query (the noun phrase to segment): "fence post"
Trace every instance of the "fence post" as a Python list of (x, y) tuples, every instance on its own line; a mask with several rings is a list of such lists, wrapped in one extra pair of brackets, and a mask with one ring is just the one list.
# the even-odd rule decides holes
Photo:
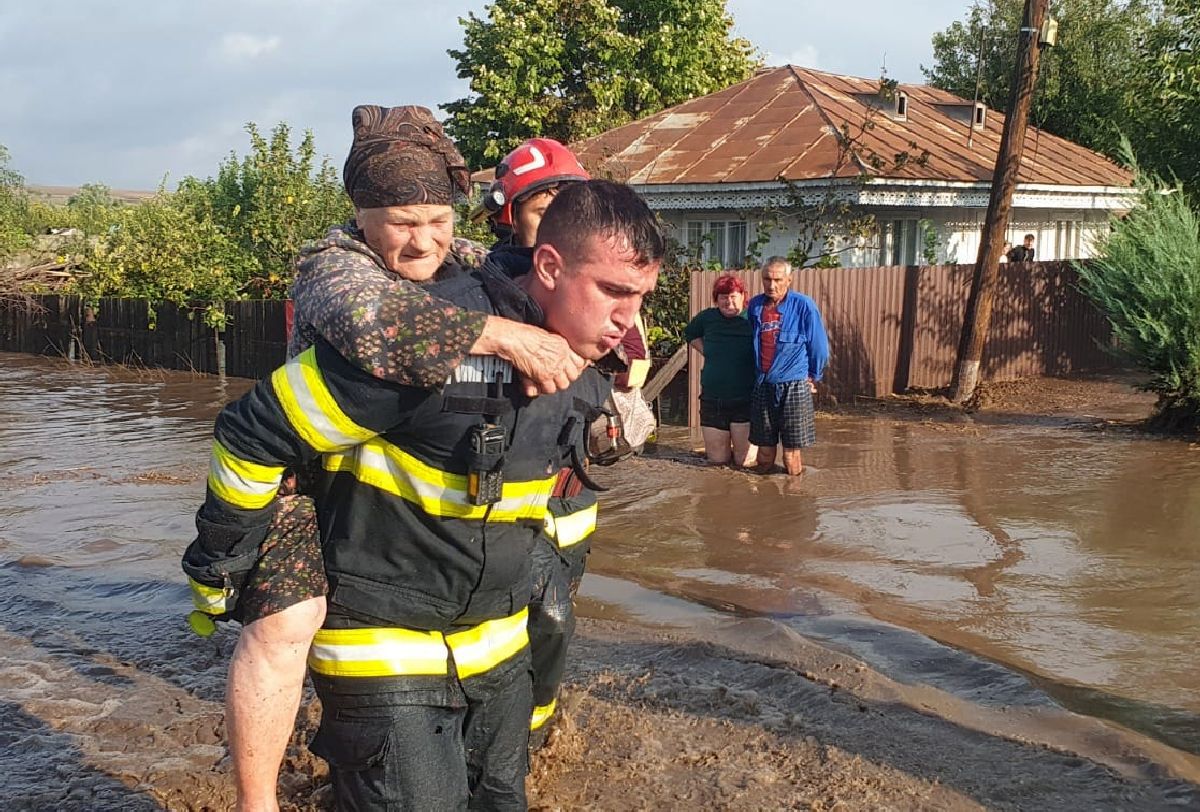
[(215, 357), (218, 377), (224, 379), (226, 375), (226, 349), (220, 329), (213, 327), (213, 336)]

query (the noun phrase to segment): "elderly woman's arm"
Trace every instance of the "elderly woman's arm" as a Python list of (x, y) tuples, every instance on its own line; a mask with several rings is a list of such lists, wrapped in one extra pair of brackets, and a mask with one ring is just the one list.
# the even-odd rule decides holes
[(585, 367), (585, 361), (570, 350), (566, 340), (538, 328), (464, 309), (434, 297), (415, 284), (386, 273), (366, 257), (348, 252), (319, 254), (300, 264), (292, 291), (299, 329), (306, 344), (322, 336), (352, 363), (380, 379), (423, 388), (440, 387), (459, 363), (469, 354), (496, 355), (508, 360), (525, 379), (527, 394), (550, 393), (567, 387)]

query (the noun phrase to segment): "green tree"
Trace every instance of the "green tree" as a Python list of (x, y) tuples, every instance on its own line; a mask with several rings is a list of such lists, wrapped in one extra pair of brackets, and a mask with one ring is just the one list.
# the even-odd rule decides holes
[(1194, 431), (1200, 428), (1200, 305), (1200, 220), (1193, 202), (1178, 184), (1168, 184), (1151, 174), (1138, 173), (1139, 204), (1126, 218), (1114, 220), (1112, 232), (1099, 247), (1098, 259), (1077, 265), (1082, 288), (1107, 316), (1111, 324), (1118, 352), (1129, 362), (1152, 376), (1143, 388), (1158, 394), (1157, 410), (1151, 424), (1167, 431)]
[[(1043, 50), (1030, 122), (1050, 132), (1117, 158), (1122, 132), (1134, 134), (1141, 111), (1148, 102), (1145, 96), (1149, 45), (1165, 27), (1160, 5), (1153, 0), (1054, 0), (1049, 11), (1060, 24), (1056, 46)], [(966, 18), (933, 35), (934, 63), (922, 69), (930, 84), (969, 99), (974, 98), (978, 76), (981, 101), (995, 109), (1006, 110), (1014, 68), (1024, 0), (995, 0), (972, 7)]]
[(79, 229), (89, 236), (104, 234), (119, 219), (115, 210), (120, 204), (111, 197), (109, 186), (101, 184), (83, 184), (75, 195), (71, 196), (67, 204), (67, 216), (68, 224)]
[(200, 222), (208, 220), (252, 259), (259, 272), (247, 282), (258, 296), (282, 296), (291, 282), (293, 261), (303, 243), (321, 237), (331, 225), (348, 220), (353, 212), (337, 172), (327, 159), (317, 164), (313, 134), (308, 130), (293, 151), (289, 126), (282, 122), (273, 129), (269, 139), (262, 136), (254, 123), (245, 126), (251, 142), (250, 153), (241, 159), (233, 152), (222, 162), (215, 177), (204, 180), (184, 178), (176, 194)]
[[(103, 239), (89, 242), (85, 261), (92, 274), (80, 287), (89, 298), (112, 296), (147, 298), (202, 309), (209, 324), (222, 327), (224, 301), (250, 297), (284, 296), (293, 276), (293, 263), (303, 242), (322, 237), (329, 226), (348, 220), (353, 210), (329, 161), (317, 162), (312, 134), (308, 131), (293, 150), (287, 123), (278, 124), (267, 139), (252, 122), (246, 127), (251, 143), (250, 153), (242, 159), (232, 152), (221, 164), (215, 177), (204, 179), (185, 177), (174, 194), (161, 189), (157, 198), (137, 206), (111, 208)], [(95, 209), (102, 187), (86, 187), (80, 198)]]
[(29, 203), (25, 190), (23, 177), (9, 166), (10, 154), (4, 146), (0, 144), (0, 260), (28, 247), (32, 241), (26, 229), (29, 214)]
[(1128, 131), (1141, 162), (1164, 176), (1179, 177), (1193, 196), (1200, 194), (1200, 7), (1191, 0), (1167, 0), (1164, 4), (1164, 23), (1155, 30), (1145, 49), (1148, 57), (1144, 75), (1145, 101), (1138, 109), (1138, 125)]
[(472, 167), (493, 163), (524, 139), (539, 134), (569, 143), (748, 78), (759, 62), (748, 41), (730, 36), (733, 23), (722, 0), (496, 0), (485, 8), (485, 19), (471, 13), (460, 21), (465, 31), (464, 48), (448, 52), (456, 60), (459, 78), (470, 79), (470, 95), (442, 106), (449, 114), (446, 126)]

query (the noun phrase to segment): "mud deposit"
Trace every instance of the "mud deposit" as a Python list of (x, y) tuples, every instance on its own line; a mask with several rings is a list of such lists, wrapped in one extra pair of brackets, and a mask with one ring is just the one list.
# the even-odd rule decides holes
[[(928, 404), (873, 404), (819, 418), (820, 446), (805, 457), (812, 470), (798, 482), (705, 468), (680, 434), (656, 454), (613, 472), (580, 605), (583, 619), (559, 723), (530, 776), (531, 804), (538, 809), (1160, 809), (1200, 807), (1200, 627), (1198, 615), (1200, 455), (1185, 442), (1151, 439), (1127, 428), (1149, 405), (1119, 381), (998, 387), (981, 412), (966, 416)], [(226, 809), (231, 802), (221, 716), (224, 674), (236, 629), (201, 642), (183, 624), (189, 599), (176, 563), (202, 495), (212, 417), (248, 384), (174, 374), (76, 368), (42, 359), (0, 354), (0, 808), (22, 810)], [(280, 788), (287, 809), (325, 808), (324, 767), (302, 747), (314, 728), (316, 707), (304, 707)]]

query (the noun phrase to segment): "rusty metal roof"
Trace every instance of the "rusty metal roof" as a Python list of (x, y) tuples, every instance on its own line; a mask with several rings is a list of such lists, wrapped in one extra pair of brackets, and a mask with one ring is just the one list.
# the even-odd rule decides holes
[[(897, 89), (907, 95), (907, 116), (902, 120), (879, 109), (893, 105), (879, 100), (879, 81), (832, 74), (793, 66), (765, 69), (749, 80), (571, 145), (592, 173), (639, 185), (740, 183), (856, 177), (867, 167), (850, 159), (839, 145), (838, 133), (845, 127), (860, 146), (859, 155), (878, 154), (886, 166), (870, 173), (877, 178), (953, 182), (990, 182), (997, 156), (1005, 115), (988, 109), (983, 127), (972, 130), (973, 103), (942, 90), (922, 85), (900, 85)], [(1130, 174), (1100, 154), (1030, 126), (1019, 179), (1020, 183), (1080, 186), (1129, 186)], [(896, 153), (908, 152), (914, 158), (927, 150), (927, 160), (894, 167)], [(490, 179), (491, 172), (478, 174), (477, 179)]]

